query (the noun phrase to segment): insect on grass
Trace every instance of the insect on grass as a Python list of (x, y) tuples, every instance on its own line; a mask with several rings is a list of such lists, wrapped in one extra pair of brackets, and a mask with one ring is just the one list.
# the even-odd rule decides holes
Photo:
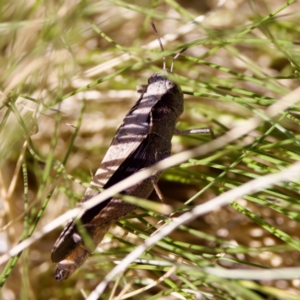
[[(155, 73), (148, 78), (148, 83), (135, 105), (130, 109), (116, 133), (102, 161), (91, 182), (91, 188), (87, 189), (80, 203), (82, 203), (96, 196), (99, 192), (93, 187), (106, 189), (144, 168), (148, 167), (171, 155), (171, 139), (174, 134), (213, 133), (209, 128), (180, 131), (174, 128), (179, 117), (183, 112), (183, 94), (179, 85), (170, 78), (175, 60), (185, 49), (175, 55), (170, 70), (166, 69), (166, 60), (163, 56), (163, 74)], [(54, 263), (58, 263), (55, 273), (55, 278), (59, 281), (66, 279), (83, 264), (101, 241), (112, 224), (134, 210), (136, 206), (125, 202), (119, 198), (112, 197), (85, 211), (79, 220), (70, 220), (57, 240), (53, 248), (51, 258)], [(160, 198), (161, 196), (157, 184), (161, 172), (157, 172), (150, 177), (124, 190), (122, 194), (142, 198), (148, 198), (154, 188)], [(159, 42), (161, 50), (165, 51), (153, 21), (150, 22)], [(88, 238), (83, 239), (83, 233), (88, 233)]]

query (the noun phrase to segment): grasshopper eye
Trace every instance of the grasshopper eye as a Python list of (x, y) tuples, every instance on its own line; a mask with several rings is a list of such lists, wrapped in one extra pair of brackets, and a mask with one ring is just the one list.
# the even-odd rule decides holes
[(174, 88), (176, 84), (174, 82), (170, 80), (166, 80), (166, 87), (168, 90)]

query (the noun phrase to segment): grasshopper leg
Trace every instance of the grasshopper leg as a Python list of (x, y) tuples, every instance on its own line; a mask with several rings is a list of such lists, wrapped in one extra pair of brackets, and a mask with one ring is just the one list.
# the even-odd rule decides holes
[(153, 186), (156, 193), (162, 203), (164, 203), (163, 195), (157, 183), (153, 181), (152, 182)]
[(197, 128), (193, 129), (185, 130), (181, 130), (175, 129), (174, 131), (174, 135), (180, 135), (197, 134), (210, 134), (212, 139), (215, 139), (215, 136), (213, 130), (210, 128)]

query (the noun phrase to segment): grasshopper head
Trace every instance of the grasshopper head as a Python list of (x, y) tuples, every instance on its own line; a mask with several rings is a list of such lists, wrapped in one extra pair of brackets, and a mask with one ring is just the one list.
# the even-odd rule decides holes
[(148, 81), (147, 94), (152, 95), (159, 97), (159, 101), (162, 101), (175, 112), (176, 116), (178, 117), (182, 114), (183, 110), (183, 95), (182, 91), (180, 87), (173, 79), (172, 73), (166, 73), (165, 74), (155, 73), (149, 77)]

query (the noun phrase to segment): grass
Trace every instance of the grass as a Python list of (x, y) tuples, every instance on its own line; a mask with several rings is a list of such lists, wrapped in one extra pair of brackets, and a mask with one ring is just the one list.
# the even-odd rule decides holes
[[(181, 1), (144, 1), (142, 6), (138, 1), (94, 1), (50, 1), (1, 3), (0, 25), (1, 35), (0, 161), (1, 237), (0, 241), (1, 263), (0, 283), (2, 299), (113, 299), (300, 299), (299, 256), (299, 155), (300, 151), (299, 108), (299, 3), (291, 0), (237, 1), (224, 1), (218, 6), (208, 1), (186, 3)], [(159, 166), (168, 167), (162, 174), (159, 184), (171, 214), (161, 214), (155, 193), (150, 198), (156, 204), (140, 201), (142, 207), (118, 222), (108, 233), (91, 258), (69, 280), (59, 283), (54, 280), (54, 266), (50, 259), (51, 249), (65, 222), (69, 217), (91, 179), (91, 174), (96, 171), (122, 119), (137, 100), (136, 85), (145, 84), (152, 73), (161, 71), (163, 55), (168, 55), (167, 64), (171, 64), (171, 57), (187, 46), (186, 51), (175, 61), (174, 72), (185, 96), (185, 111), (178, 123), (178, 129), (211, 127), (217, 137), (213, 142), (209, 135), (173, 137), (173, 156)], [(150, 26), (151, 18), (155, 21), (166, 51), (162, 54)]]

